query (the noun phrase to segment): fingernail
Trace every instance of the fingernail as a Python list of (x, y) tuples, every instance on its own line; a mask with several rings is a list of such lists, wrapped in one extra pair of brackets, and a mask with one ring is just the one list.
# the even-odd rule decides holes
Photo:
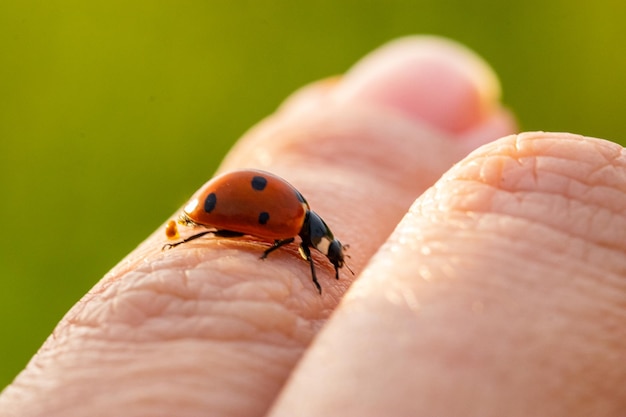
[(383, 46), (365, 57), (351, 69), (337, 86), (334, 93), (336, 99), (345, 102), (357, 101), (381, 105), (450, 133), (460, 133), (471, 129), (487, 120), (499, 107), (500, 91), (500, 84), (493, 70), (476, 54), (458, 43), (438, 37), (416, 37), (399, 39)]

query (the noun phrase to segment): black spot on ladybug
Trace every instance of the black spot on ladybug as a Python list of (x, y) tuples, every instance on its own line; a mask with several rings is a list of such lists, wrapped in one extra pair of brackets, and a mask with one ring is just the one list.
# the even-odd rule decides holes
[(269, 213), (265, 212), (261, 212), (259, 215), (258, 220), (260, 224), (264, 225), (268, 222), (270, 217)]
[(267, 179), (261, 176), (254, 176), (251, 182), (251, 185), (253, 189), (259, 191), (263, 191), (265, 188), (267, 184)]
[(215, 193), (210, 193), (206, 198), (204, 202), (204, 211), (208, 213), (211, 213), (215, 208), (217, 202), (217, 198)]

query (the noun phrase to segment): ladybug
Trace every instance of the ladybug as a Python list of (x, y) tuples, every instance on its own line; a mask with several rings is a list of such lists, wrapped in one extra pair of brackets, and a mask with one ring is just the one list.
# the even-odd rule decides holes
[[(220, 237), (235, 237), (250, 235), (274, 243), (262, 253), (261, 259), (265, 259), (270, 253), (285, 245), (292, 243), (298, 235), (301, 240), (299, 251), (302, 258), (309, 262), (314, 285), (321, 295), (321, 287), (317, 279), (310, 248), (316, 249), (326, 256), (335, 269), (335, 278), (339, 280), (339, 268), (345, 266), (353, 273), (344, 260), (346, 247), (337, 240), (320, 216), (310, 209), (309, 205), (300, 192), (285, 180), (273, 174), (259, 170), (242, 170), (223, 174), (211, 180), (195, 194), (184, 208), (179, 220), (180, 224), (195, 227), (204, 227), (210, 229), (196, 234), (177, 242), (164, 245), (165, 250), (210, 234)], [(173, 229), (170, 225), (168, 231)]]

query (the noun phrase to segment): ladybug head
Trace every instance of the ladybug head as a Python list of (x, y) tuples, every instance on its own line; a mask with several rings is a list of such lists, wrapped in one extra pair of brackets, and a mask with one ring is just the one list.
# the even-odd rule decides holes
[(328, 251), (326, 255), (330, 262), (334, 265), (336, 273), (336, 277), (338, 280), (338, 270), (343, 267), (345, 263), (344, 259), (344, 255), (343, 251), (345, 247), (335, 238), (328, 247)]
[(304, 245), (313, 247), (322, 253), (327, 256), (332, 265), (335, 267), (336, 277), (338, 280), (339, 272), (339, 268), (346, 266), (352, 273), (352, 271), (345, 263), (345, 256), (344, 251), (348, 247), (341, 244), (340, 240), (335, 239), (331, 231), (321, 218), (314, 211), (308, 211), (304, 224), (300, 233)]

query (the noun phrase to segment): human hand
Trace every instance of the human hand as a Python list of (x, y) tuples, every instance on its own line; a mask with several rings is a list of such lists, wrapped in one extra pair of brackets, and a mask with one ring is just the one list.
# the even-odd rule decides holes
[[(299, 258), (295, 245), (275, 252), (263, 263), (258, 258), (265, 247), (252, 240), (204, 238), (165, 252), (162, 227), (104, 277), (64, 318), (24, 372), (0, 395), (1, 416), (126, 416), (267, 415), (279, 416), (478, 415), (607, 415), (623, 409), (624, 316), (626, 165), (620, 145), (566, 134), (530, 134), (508, 137), (484, 146), (466, 158), (470, 151), (515, 130), (513, 120), (499, 104), (497, 80), (476, 58), (456, 46), (430, 37), (397, 41), (370, 55), (340, 80), (316, 83), (295, 94), (271, 117), (249, 132), (231, 151), (219, 171), (256, 167), (274, 172), (295, 185), (343, 243), (350, 243), (350, 265), (360, 277), (347, 293), (353, 277), (343, 272), (338, 282), (325, 258), (315, 253), (323, 296), (313, 288), (307, 264)], [(194, 233), (181, 227), (183, 236)]]

